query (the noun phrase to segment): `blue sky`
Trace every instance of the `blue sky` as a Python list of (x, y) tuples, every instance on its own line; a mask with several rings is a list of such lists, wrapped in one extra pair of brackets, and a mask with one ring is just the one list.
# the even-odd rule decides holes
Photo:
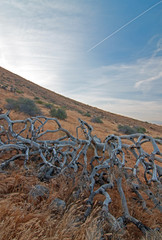
[[(109, 111), (142, 120), (151, 122), (162, 123), (162, 1), (146, 0), (63, 0), (0, 0), (0, 66), (1, 66), (44, 87), (66, 96), (96, 107)], [(108, 38), (97, 46), (93, 47), (106, 38)], [(112, 37), (108, 37), (113, 33)]]

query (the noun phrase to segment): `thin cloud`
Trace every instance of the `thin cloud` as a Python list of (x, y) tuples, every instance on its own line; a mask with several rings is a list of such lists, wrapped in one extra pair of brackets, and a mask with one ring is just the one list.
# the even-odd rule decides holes
[(161, 37), (157, 43), (157, 49), (154, 51), (153, 56), (155, 56), (161, 53), (162, 56), (162, 39)]
[[(120, 97), (123, 92), (126, 93), (125, 97), (129, 96), (129, 92), (133, 93), (132, 98), (139, 98), (138, 90), (140, 93), (144, 92), (146, 97), (150, 98), (150, 90), (153, 86), (155, 81), (161, 82), (162, 72), (162, 57), (158, 57), (154, 58), (150, 57), (152, 58), (147, 58), (139, 59), (135, 62), (130, 64), (117, 64), (106, 66), (91, 70), (89, 80), (86, 85), (90, 85), (90, 89), (96, 90), (99, 92), (101, 92), (101, 94), (106, 93), (112, 96), (117, 95)], [(156, 93), (154, 88), (154, 92), (152, 92), (156, 98)], [(149, 86), (149, 88), (146, 88), (146, 85)], [(143, 97), (142, 93), (141, 98)]]
[(68, 77), (66, 73), (70, 69), (72, 70), (73, 63), (78, 56), (79, 51), (77, 50), (82, 48), (82, 20), (80, 15), (75, 14), (81, 12), (78, 4), (73, 4), (73, 8), (68, 3), (63, 4), (49, 1), (46, 0), (40, 1), (39, 5), (34, 1), (28, 1), (28, 4), (24, 1), (16, 1), (18, 0), (11, 1), (5, 0), (3, 4), (0, 2), (1, 9), (3, 13), (0, 17), (0, 26), (1, 30), (0, 43), (1, 53), (0, 58), (1, 66), (19, 74), (24, 77), (34, 82), (50, 88), (52, 84), (53, 90), (61, 93), (64, 81)]
[(140, 58), (132, 63), (118, 64), (114, 64), (106, 66), (102, 66), (98, 68), (91, 69), (87, 75), (87, 81), (81, 86), (80, 84), (78, 88), (69, 90), (67, 86), (67, 90), (66, 94), (67, 96), (69, 91), (69, 96), (82, 102), (116, 113), (133, 117), (138, 119), (145, 120), (152, 122), (156, 122), (160, 123), (162, 116), (162, 57), (157, 54), (160, 48), (159, 39), (154, 50), (151, 57), (145, 58)]
[(92, 51), (94, 49), (105, 41), (107, 40), (123, 29), (133, 22), (135, 21), (142, 16), (154, 8), (161, 3), (162, 3), (162, 1), (159, 1), (159, 2), (151, 6), (151, 7), (144, 11), (140, 14), (125, 24), (113, 32), (101, 41), (96, 44), (88, 50), (88, 52)]
[(151, 83), (152, 81), (161, 80), (160, 78), (162, 78), (162, 72), (160, 73), (156, 76), (151, 77), (147, 79), (138, 81), (137, 83), (136, 81), (135, 88), (139, 89), (137, 88), (139, 88), (143, 85), (145, 85), (146, 87), (146, 85)]

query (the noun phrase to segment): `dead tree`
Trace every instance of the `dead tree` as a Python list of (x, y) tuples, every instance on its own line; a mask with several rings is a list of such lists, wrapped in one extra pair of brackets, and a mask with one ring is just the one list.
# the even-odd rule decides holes
[[(152, 229), (146, 226), (139, 220), (132, 216), (129, 211), (126, 197), (123, 186), (126, 185), (134, 192), (142, 207), (148, 214), (152, 213), (142, 195), (146, 194), (160, 213), (162, 212), (162, 208), (160, 200), (160, 194), (156, 193), (161, 189), (162, 168), (159, 163), (162, 163), (162, 154), (159, 149), (158, 144), (162, 144), (161, 140), (153, 138), (144, 134), (135, 134), (122, 136), (110, 135), (102, 142), (92, 134), (93, 128), (83, 120), (79, 119), (79, 125), (76, 129), (76, 138), (68, 130), (64, 129), (56, 118), (48, 118), (44, 116), (40, 116), (24, 119), (26, 120), (11, 120), (9, 116), (9, 112), (0, 115), (0, 164), (1, 172), (6, 168), (10, 166), (10, 163), (19, 159), (23, 161), (26, 171), (30, 163), (33, 159), (40, 158), (40, 162), (38, 170), (38, 177), (42, 180), (48, 180), (59, 175), (64, 174), (65, 176), (74, 178), (78, 174), (82, 175), (87, 182), (90, 194), (87, 203), (87, 208), (84, 215), (86, 219), (91, 213), (93, 206), (94, 197), (99, 194), (103, 195), (105, 198), (102, 205), (102, 218), (108, 221), (113, 231), (118, 231), (122, 229), (131, 222), (137, 226), (144, 234)], [(113, 204), (111, 198), (111, 190), (116, 184), (120, 196), (123, 213), (119, 218), (114, 217), (109, 210), (109, 204)], [(146, 152), (144, 147), (145, 143), (150, 143), (153, 149), (151, 153)], [(87, 152), (93, 149), (93, 154), (89, 160)], [(79, 137), (79, 131), (82, 131), (84, 137)], [(47, 128), (49, 122), (52, 129)], [(6, 158), (5, 156), (11, 156)]]

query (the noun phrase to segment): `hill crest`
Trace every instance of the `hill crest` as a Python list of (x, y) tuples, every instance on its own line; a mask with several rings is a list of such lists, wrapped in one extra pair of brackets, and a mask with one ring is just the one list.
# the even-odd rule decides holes
[[(87, 112), (92, 116), (96, 116), (103, 119), (105, 125), (102, 125), (102, 128), (109, 128), (113, 132), (115, 128), (117, 131), (117, 125), (120, 124), (134, 126), (140, 126), (146, 128), (148, 133), (159, 136), (162, 135), (162, 126), (154, 124), (123, 116), (119, 115), (99, 109), (95, 107), (90, 106), (77, 101), (66, 97), (47, 89), (36, 84), (19, 76), (19, 75), (13, 73), (1, 67), (0, 68), (0, 79), (1, 95), (0, 104), (1, 104), (0, 108), (5, 109), (5, 105), (6, 103), (5, 98), (11, 98), (26, 97), (32, 99), (38, 99), (43, 102), (55, 104), (56, 106), (60, 106), (66, 108), (69, 113), (68, 116), (68, 122), (77, 121), (76, 119), (80, 117), (87, 121), (91, 120), (85, 116)], [(43, 114), (48, 115), (48, 111), (41, 106)], [(76, 118), (75, 121), (74, 117)]]

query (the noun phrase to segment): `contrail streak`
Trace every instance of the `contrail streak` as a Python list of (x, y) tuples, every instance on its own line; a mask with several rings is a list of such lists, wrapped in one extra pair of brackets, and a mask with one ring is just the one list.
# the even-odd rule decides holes
[(113, 32), (101, 41), (99, 42), (88, 50), (88, 52), (92, 51), (94, 49), (106, 40), (110, 38), (124, 28), (139, 18), (152, 9), (161, 3), (162, 3), (162, 1), (159, 1), (159, 2), (153, 5), (149, 8), (134, 18), (127, 23), (122, 26), (118, 29)]

